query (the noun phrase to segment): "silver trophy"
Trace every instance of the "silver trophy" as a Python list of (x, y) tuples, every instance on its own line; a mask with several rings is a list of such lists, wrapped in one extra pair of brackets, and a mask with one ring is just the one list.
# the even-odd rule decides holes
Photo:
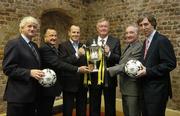
[(102, 55), (100, 54), (102, 53), (99, 53), (100, 48), (101, 49), (99, 45), (98, 47), (98, 43), (97, 45), (95, 40), (93, 40), (93, 44), (92, 42), (91, 46), (89, 46), (90, 54), (90, 61), (93, 62), (93, 68), (92, 72), (98, 72), (97, 64), (97, 60), (98, 62), (100, 60)]

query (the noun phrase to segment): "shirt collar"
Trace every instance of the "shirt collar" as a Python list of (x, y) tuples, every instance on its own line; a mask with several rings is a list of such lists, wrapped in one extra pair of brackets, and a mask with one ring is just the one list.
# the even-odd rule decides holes
[(22, 38), (28, 43), (31, 41), (23, 34), (21, 34)]
[[(98, 46), (100, 44), (101, 44), (101, 40), (103, 39), (104, 40), (104, 44), (106, 44), (108, 37), (107, 35), (105, 38), (101, 38), (102, 37), (98, 36)], [(100, 46), (101, 46), (101, 45), (100, 45)]]
[(72, 45), (78, 45), (79, 44), (79, 40), (78, 42), (75, 42), (70, 39), (69, 39)]
[(148, 42), (151, 42), (153, 38), (156, 31), (155, 29), (150, 35), (151, 36), (149, 36), (146, 38), (150, 41)]

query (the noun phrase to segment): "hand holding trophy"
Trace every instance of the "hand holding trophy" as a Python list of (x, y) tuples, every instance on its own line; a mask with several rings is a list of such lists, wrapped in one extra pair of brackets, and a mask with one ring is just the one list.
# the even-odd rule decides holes
[[(95, 73), (93, 72), (97, 73), (98, 77), (97, 80), (97, 84), (100, 85), (104, 83), (105, 66), (104, 63), (105, 65), (104, 56), (105, 55), (104, 52), (105, 54), (104, 48), (103, 46), (99, 46), (94, 39), (93, 42), (90, 46), (86, 47), (86, 56), (88, 67), (88, 69), (92, 72), (90, 73)], [(88, 84), (91, 84), (91, 74), (88, 79), (89, 79), (88, 82)]]

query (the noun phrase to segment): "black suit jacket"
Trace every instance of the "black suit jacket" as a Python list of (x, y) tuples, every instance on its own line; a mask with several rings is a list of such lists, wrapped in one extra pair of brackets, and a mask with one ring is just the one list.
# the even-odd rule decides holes
[[(156, 32), (152, 40), (145, 59), (145, 61), (142, 56), (142, 59), (141, 59), (143, 64), (146, 68), (147, 75), (145, 76), (147, 77), (142, 77), (143, 93), (144, 99), (148, 102), (158, 102), (161, 100), (167, 100), (168, 98), (168, 96), (172, 96), (171, 86), (170, 77), (170, 71), (172, 71), (176, 66), (176, 59), (172, 44), (170, 42), (167, 37), (164, 36), (157, 32)], [(144, 43), (142, 53), (144, 57), (145, 41)], [(167, 97), (162, 97), (162, 96), (166, 96)]]
[[(3, 71), (8, 77), (7, 83), (4, 96), (4, 99), (8, 101), (8, 102), (25, 103), (32, 102), (34, 101), (36, 97), (36, 93), (38, 82), (34, 78), (30, 77), (30, 69), (39, 69), (40, 67), (40, 61), (37, 60), (33, 53), (31, 49), (25, 40), (20, 36), (21, 37), (8, 41), (7, 45), (5, 46), (3, 64), (2, 62), (3, 70)], [(36, 50), (38, 55), (38, 49), (36, 44), (34, 43), (33, 43)]]
[(44, 43), (39, 49), (41, 59), (42, 63), (42, 68), (45, 69), (43, 68), (48, 68), (52, 69), (56, 72), (57, 78), (57, 80), (54, 86), (46, 88), (41, 86), (40, 85), (40, 89), (39, 93), (46, 96), (56, 96), (60, 94), (62, 86), (61, 88), (61, 77), (60, 75), (62, 70), (68, 70), (73, 72), (77, 72), (78, 68), (79, 67), (68, 64), (64, 62), (60, 58), (58, 51), (55, 47), (53, 47), (46, 43)]
[[(84, 74), (82, 74), (75, 72), (64, 70), (64, 72), (63, 70), (61, 74), (62, 76), (62, 83), (63, 89), (64, 91), (73, 92), (77, 92), (80, 86), (83, 86)], [(75, 55), (76, 52), (71, 42), (69, 40), (59, 45), (59, 50), (61, 58), (66, 62), (75, 66), (76, 66), (80, 67), (78, 66), (86, 65), (86, 61), (84, 56), (82, 56), (78, 58)], [(79, 42), (79, 49), (82, 45), (81, 42), (80, 44)]]
[[(111, 67), (119, 63), (119, 60), (121, 55), (121, 51), (120, 40), (111, 36), (108, 36), (108, 38), (106, 44), (107, 45), (111, 48), (110, 49), (111, 53), (109, 57), (105, 57), (105, 64), (106, 68)], [(105, 71), (105, 77), (107, 80), (108, 86), (111, 87), (117, 86), (117, 78), (116, 76), (110, 77), (107, 71)], [(91, 80), (92, 78), (92, 84), (97, 85), (97, 80), (98, 76), (97, 78), (98, 74), (96, 73), (92, 73), (91, 77), (92, 76)], [(87, 41), (87, 46), (89, 46), (93, 43), (93, 39)], [(97, 36), (96, 38), (94, 38), (97, 44), (98, 38)]]

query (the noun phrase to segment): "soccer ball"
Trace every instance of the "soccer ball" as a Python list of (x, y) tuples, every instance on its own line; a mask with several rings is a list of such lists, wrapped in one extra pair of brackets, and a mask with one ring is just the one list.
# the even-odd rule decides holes
[(43, 87), (50, 87), (54, 85), (57, 79), (56, 77), (56, 73), (51, 69), (44, 69), (42, 70), (45, 74), (45, 75), (41, 80), (40, 78), (39, 82)]
[(140, 61), (136, 60), (129, 60), (125, 65), (125, 72), (128, 76), (132, 77), (136, 77), (138, 71), (142, 69), (142, 63)]

